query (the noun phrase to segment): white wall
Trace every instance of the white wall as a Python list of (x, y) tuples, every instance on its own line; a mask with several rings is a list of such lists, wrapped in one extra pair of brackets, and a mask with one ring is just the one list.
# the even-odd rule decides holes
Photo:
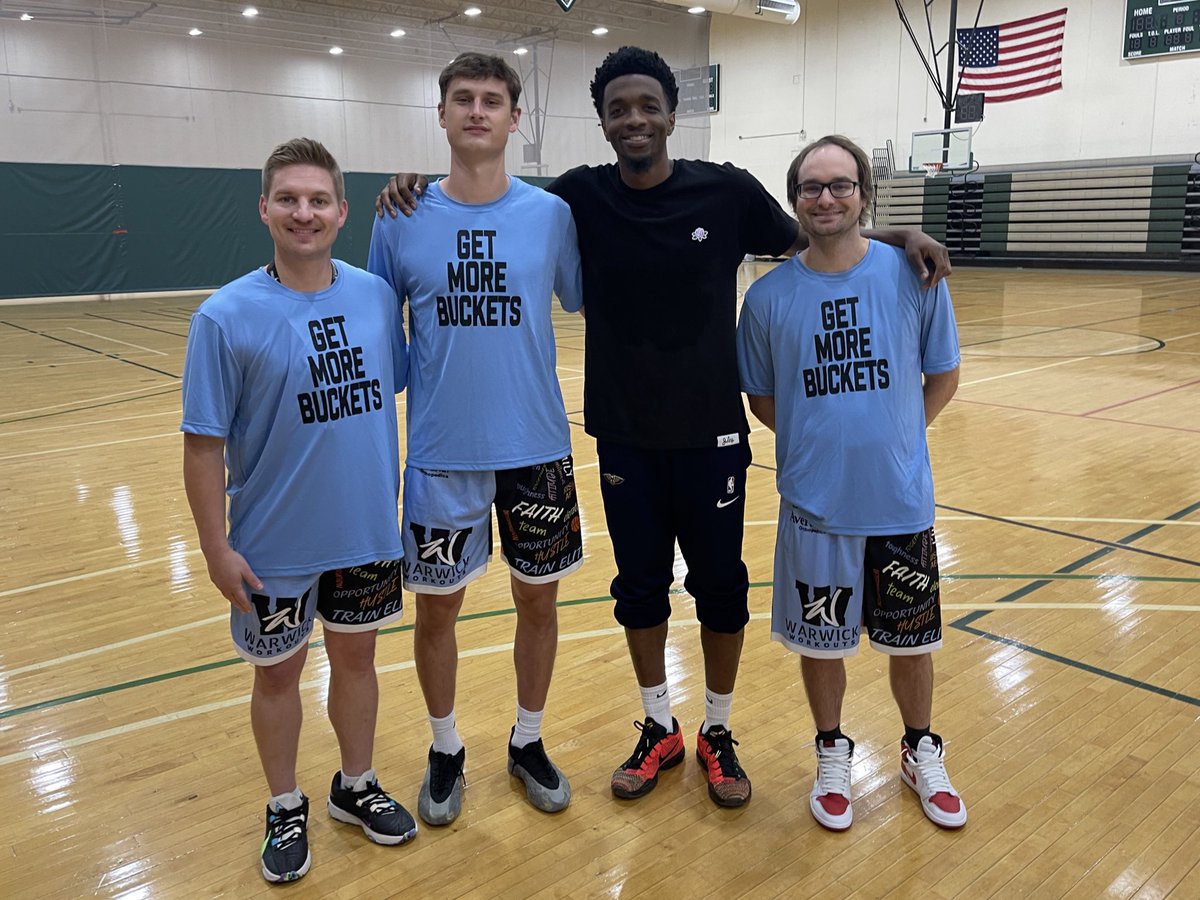
[[(868, 150), (894, 141), (898, 167), (906, 169), (912, 132), (943, 127), (941, 104), (890, 0), (809, 0), (799, 21), (791, 26), (714, 15), (710, 41), (710, 60), (722, 66), (722, 111), (712, 118), (711, 159), (733, 161), (750, 169), (782, 201), (787, 163), (804, 144), (828, 133), (844, 133)], [(1124, 0), (1060, 0), (1068, 7), (1063, 52), (1063, 90), (1039, 97), (989, 105), (973, 137), (973, 153), (982, 167), (1104, 159), (1189, 158), (1200, 149), (1200, 53), (1126, 62), (1121, 59)], [(1007, 0), (985, 3), (980, 25), (998, 24), (1059, 8), (1057, 0)], [(949, 2), (939, 0), (932, 5), (933, 34), (940, 44), (948, 35)], [(920, 0), (903, 0), (918, 37), (926, 32)], [(973, 24), (976, 3), (959, 3), (959, 26)], [(936, 68), (945, 74), (945, 56)]]
[[(0, 19), (0, 97), (8, 101), (0, 110), (0, 161), (23, 162), (167, 165), (257, 169), (275, 144), (300, 134), (324, 141), (346, 171), (446, 171), (449, 152), (436, 118), (438, 68), (293, 50), (214, 39), (165, 36), (132, 28)], [(600, 131), (587, 89), (597, 64), (619, 44), (616, 40), (582, 44), (559, 41), (538, 48), (542, 106), (546, 115), (543, 149), (544, 174), (555, 175), (577, 164), (609, 162), (614, 158)], [(676, 68), (707, 64), (708, 22), (699, 17), (685, 29), (648, 28), (637, 37), (661, 53)], [(708, 157), (709, 117), (681, 119), (671, 151), (685, 157)], [(540, 174), (523, 164), (522, 146), (533, 137), (529, 122), (508, 143), (508, 168), (516, 174)], [(528, 115), (532, 102), (532, 56), (512, 58), (527, 83), (521, 103)]]
[[(277, 142), (302, 133), (323, 140), (348, 171), (446, 170), (449, 154), (436, 118), (436, 70), (417, 65), (144, 32), (129, 28), (0, 19), (1, 161), (143, 164), (256, 168)], [(560, 41), (539, 49), (546, 123), (543, 152), (546, 174), (554, 175), (576, 164), (611, 162), (586, 87), (604, 54), (633, 39), (660, 52), (677, 68), (717, 62), (722, 66), (721, 113), (680, 119), (669, 147), (673, 156), (733, 161), (750, 169), (782, 200), (785, 166), (804, 143), (828, 132), (843, 132), (870, 150), (892, 138), (901, 167), (907, 162), (911, 132), (942, 127), (941, 107), (890, 0), (810, 0), (794, 26), (730, 16), (688, 17), (687, 28), (656, 29), (583, 44)], [(1189, 157), (1200, 148), (1200, 53), (1127, 63), (1120, 59), (1124, 0), (1059, 0), (1068, 3), (1062, 92), (989, 107), (973, 139), (976, 158), (984, 167), (1093, 159)], [(1055, 9), (1055, 0), (994, 0), (984, 6), (983, 25)], [(509, 170), (537, 175), (523, 164), (522, 147), (531, 134), (527, 123), (509, 142)], [(934, 36), (946, 39), (948, 0), (935, 0)], [(904, 0), (918, 33), (925, 27), (920, 0)], [(530, 56), (517, 61), (527, 79), (523, 107), (531, 107)], [(970, 24), (975, 4), (962, 3), (959, 24)]]

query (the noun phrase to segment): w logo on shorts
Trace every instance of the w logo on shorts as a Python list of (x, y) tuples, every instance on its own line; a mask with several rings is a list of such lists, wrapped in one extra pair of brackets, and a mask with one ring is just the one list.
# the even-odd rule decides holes
[[(299, 627), (302, 622), (302, 613), (308, 594), (308, 591), (301, 597), (271, 597), (259, 594), (251, 594), (251, 601), (260, 623), (261, 633), (265, 634), (278, 630), (289, 630)], [(273, 599), (275, 610), (271, 609)]]
[(809, 585), (797, 580), (795, 583), (804, 611), (803, 617), (805, 622), (840, 627), (844, 625), (847, 607), (853, 594), (853, 588), (843, 587), (818, 586), (810, 589)]
[(471, 528), (453, 530), (437, 528), (426, 528), (418, 523), (410, 523), (410, 528), (418, 547), (418, 555), (420, 560), (438, 565), (456, 566), (460, 560)]

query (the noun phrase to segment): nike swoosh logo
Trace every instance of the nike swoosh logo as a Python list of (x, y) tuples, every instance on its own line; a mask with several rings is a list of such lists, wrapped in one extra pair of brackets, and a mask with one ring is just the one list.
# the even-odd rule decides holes
[(716, 505), (718, 509), (719, 508), (723, 508), (735, 502), (740, 498), (740, 494), (739, 497), (735, 497), (727, 500), (721, 501), (717, 501)]

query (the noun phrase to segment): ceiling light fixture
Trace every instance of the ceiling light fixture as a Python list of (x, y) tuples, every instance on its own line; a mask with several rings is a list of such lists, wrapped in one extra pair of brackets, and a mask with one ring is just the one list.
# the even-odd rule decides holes
[(706, 8), (702, 6), (694, 6), (687, 9), (688, 13), (695, 15), (703, 14), (706, 10)]
[(528, 53), (527, 48), (523, 47), (517, 47), (513, 52), (517, 55), (522, 56)]
[(188, 34), (193, 37), (200, 36), (204, 33), (200, 28), (193, 27), (193, 28), (189, 30)]
[(598, 26), (593, 28), (591, 33), (596, 36), (602, 36), (608, 34), (608, 29), (603, 26)]
[(33, 21), (33, 16), (27, 13), (23, 13), (20, 17), (20, 21)]
[(476, 17), (481, 15), (482, 11), (480, 8), (472, 6), (467, 8), (463, 11), (464, 15), (471, 17)]
[(338, 46), (331, 46), (328, 52), (333, 55), (341, 55), (344, 51), (342, 47)]
[(242, 10), (242, 14), (244, 17), (251, 18), (255, 17), (260, 13), (254, 6), (249, 6)]
[(406, 31), (401, 28), (397, 28), (390, 32), (390, 36), (394, 38), (398, 38), (402, 37), (406, 35)]

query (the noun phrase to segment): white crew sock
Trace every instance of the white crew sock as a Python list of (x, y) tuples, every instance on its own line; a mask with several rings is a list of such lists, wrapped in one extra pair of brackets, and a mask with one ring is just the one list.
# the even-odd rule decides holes
[(664, 681), (662, 684), (650, 687), (639, 686), (644, 710), (647, 716), (666, 728), (669, 733), (673, 733), (673, 730), (670, 695), (668, 682)]
[(728, 729), (731, 712), (733, 693), (719, 694), (706, 687), (705, 696), (705, 720), (701, 728), (702, 733), (715, 725)]
[(465, 746), (456, 729), (455, 712), (453, 708), (447, 716), (440, 718), (429, 715), (428, 719), (433, 733), (433, 748), (435, 752), (444, 753), (451, 755), (456, 754)]

